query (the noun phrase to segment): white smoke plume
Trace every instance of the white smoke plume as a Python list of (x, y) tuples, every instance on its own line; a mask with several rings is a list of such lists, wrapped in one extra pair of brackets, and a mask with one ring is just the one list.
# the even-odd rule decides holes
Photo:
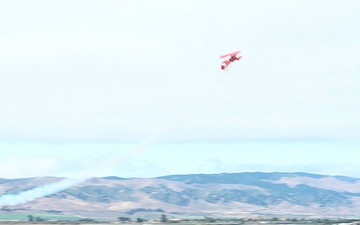
[(46, 185), (29, 190), (22, 192), (18, 194), (14, 194), (4, 195), (0, 197), (0, 207), (8, 206), (12, 206), (26, 203), (34, 200), (38, 198), (44, 197), (61, 191), (78, 184), (85, 180), (84, 179), (76, 178), (67, 178), (58, 182), (51, 184)]
[(128, 151), (123, 155), (119, 157), (113, 157), (109, 160), (99, 161), (99, 163), (91, 168), (81, 172), (82, 173), (77, 174), (76, 178), (66, 178), (58, 182), (51, 184), (46, 185), (22, 192), (18, 194), (4, 195), (0, 197), (0, 207), (17, 205), (27, 203), (39, 198), (51, 195), (59, 192), (79, 184), (84, 181), (92, 177), (94, 177), (97, 172), (124, 163), (137, 154), (138, 154), (157, 142), (166, 134), (175, 127), (186, 119), (202, 105), (206, 100), (216, 89), (222, 82), (226, 76), (222, 76), (203, 96), (189, 111), (177, 120), (176, 120), (164, 129), (158, 132), (148, 138), (142, 142), (139, 146), (132, 149)]

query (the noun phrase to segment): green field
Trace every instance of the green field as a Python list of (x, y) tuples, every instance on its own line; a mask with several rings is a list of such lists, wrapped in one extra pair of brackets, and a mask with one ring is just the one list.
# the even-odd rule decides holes
[[(79, 217), (73, 216), (60, 215), (42, 214), (32, 214), (33, 217), (36, 221), (36, 218), (40, 218), (41, 220), (48, 221), (52, 221), (56, 220), (57, 221), (77, 221), (82, 219), (84, 219)], [(29, 219), (28, 215), (22, 214), (14, 214), (10, 215), (0, 215), (0, 220), (11, 221), (29, 221)]]

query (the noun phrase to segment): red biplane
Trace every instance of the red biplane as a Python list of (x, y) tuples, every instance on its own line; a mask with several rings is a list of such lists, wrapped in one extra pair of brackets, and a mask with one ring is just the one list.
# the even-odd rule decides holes
[(240, 60), (241, 58), (240, 54), (239, 56), (240, 51), (238, 51), (224, 55), (220, 56), (220, 58), (228, 58), (224, 60), (226, 61), (223, 61), (222, 66), (221, 64), (221, 69), (224, 70), (233, 62), (236, 60)]

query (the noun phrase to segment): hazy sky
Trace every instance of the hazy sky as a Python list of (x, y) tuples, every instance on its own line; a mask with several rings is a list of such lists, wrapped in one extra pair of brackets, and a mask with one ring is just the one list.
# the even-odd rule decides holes
[[(259, 171), (299, 171), (356, 176), (360, 177), (360, 167), (357, 162), (360, 156), (360, 65), (359, 61), (360, 43), (360, 2), (356, 0), (315, 0), (311, 1), (295, 0), (207, 1), (203, 0), (81, 1), (37, 1), (15, 0), (0, 2), (0, 177), (55, 176), (70, 176), (87, 171), (97, 176), (113, 175), (126, 177), (135, 176), (143, 177), (182, 173), (205, 173)], [(241, 49), (242, 60), (236, 63), (226, 72), (220, 70), (220, 55)]]

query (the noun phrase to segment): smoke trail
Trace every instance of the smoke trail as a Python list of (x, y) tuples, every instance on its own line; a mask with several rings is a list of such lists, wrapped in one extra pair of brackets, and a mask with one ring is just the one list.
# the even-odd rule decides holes
[(39, 187), (26, 191), (20, 193), (15, 195), (5, 195), (0, 197), (0, 207), (7, 206), (12, 206), (29, 202), (39, 198), (51, 195), (57, 193), (73, 186), (77, 185), (94, 176), (95, 172), (102, 169), (111, 167), (115, 165), (121, 164), (127, 161), (132, 157), (137, 154), (143, 151), (148, 147), (154, 144), (159, 141), (162, 137), (170, 131), (177, 125), (184, 121), (190, 116), (199, 108), (224, 80), (226, 76), (222, 76), (203, 96), (189, 111), (173, 123), (161, 131), (156, 133), (152, 136), (144, 140), (139, 146), (132, 149), (126, 152), (120, 157), (114, 157), (109, 160), (104, 161), (99, 163), (90, 169), (81, 173), (77, 174), (76, 178), (66, 178), (58, 182), (52, 184), (46, 185)]
[(153, 135), (141, 142), (138, 146), (127, 152), (121, 157), (117, 158), (111, 158), (105, 162), (99, 164), (92, 169), (95, 170), (101, 170), (101, 168), (108, 168), (113, 165), (121, 164), (127, 161), (131, 158), (143, 151), (148, 147), (158, 142), (175, 127), (180, 124), (188, 118), (203, 104), (204, 104), (209, 97), (220, 85), (224, 81), (226, 76), (222, 76), (202, 97), (190, 110), (178, 119), (176, 120), (164, 129), (157, 132)]
[(69, 187), (76, 185), (81, 182), (83, 181), (83, 179), (75, 178), (67, 178), (58, 182), (51, 184), (46, 185), (16, 194), (5, 195), (0, 197), (0, 207), (7, 206), (11, 206), (15, 205), (22, 204), (35, 200), (35, 199), (50, 195), (61, 191)]

